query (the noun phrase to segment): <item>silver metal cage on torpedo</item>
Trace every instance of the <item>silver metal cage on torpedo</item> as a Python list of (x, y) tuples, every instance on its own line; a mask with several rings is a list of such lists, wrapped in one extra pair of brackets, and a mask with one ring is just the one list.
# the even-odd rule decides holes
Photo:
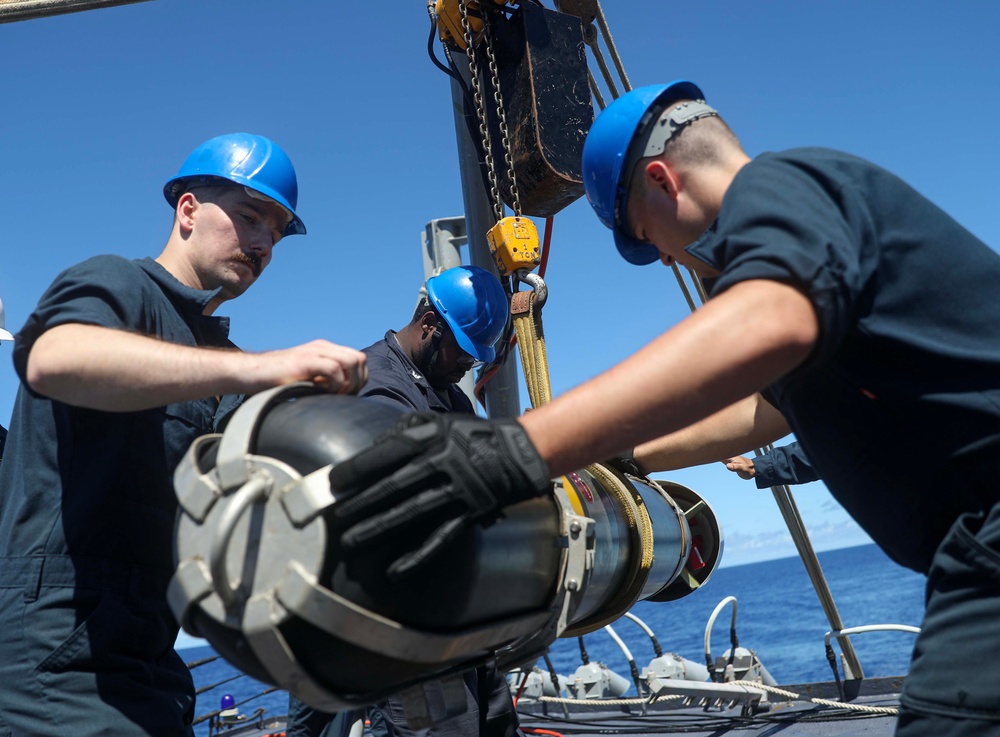
[(470, 527), (439, 556), (433, 571), (402, 582), (387, 582), (383, 572), (394, 551), (385, 549), (348, 562), (340, 555), (337, 526), (330, 511), (337, 501), (327, 481), (330, 468), (368, 446), (400, 418), (403, 411), (376, 400), (322, 393), (310, 384), (295, 384), (254, 395), (235, 413), (223, 433), (203, 436), (194, 442), (174, 475), (180, 507), (176, 532), (177, 568), (168, 593), (171, 606), (185, 632), (207, 639), (224, 658), (256, 679), (287, 689), (312, 706), (329, 711), (370, 703), (433, 678), (446, 678), (497, 656), (502, 668), (536, 660), (557, 637), (586, 633), (618, 618), (639, 599), (668, 600), (681, 597), (706, 582), (721, 557), (723, 538), (713, 510), (694, 492), (677, 484), (626, 475), (605, 466), (593, 466), (554, 480), (552, 494), (506, 507), (497, 523)]

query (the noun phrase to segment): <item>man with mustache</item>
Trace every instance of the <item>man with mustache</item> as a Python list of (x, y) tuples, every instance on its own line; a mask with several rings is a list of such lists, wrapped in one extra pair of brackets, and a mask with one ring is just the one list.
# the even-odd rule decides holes
[(271, 261), (273, 247), (283, 236), (306, 233), (296, 210), (297, 179), (290, 160), (280, 146), (261, 136), (238, 133), (210, 139), (195, 149), (163, 191), (175, 213), (171, 233), (159, 257), (131, 261), (115, 256), (96, 256), (58, 275), (17, 337), (13, 359), (20, 379), (5, 460), (0, 468), (0, 683), (0, 735), (123, 734), (190, 735), (195, 701), (192, 677), (173, 647), (179, 628), (166, 602), (167, 584), (174, 570), (173, 535), (177, 504), (172, 482), (174, 468), (195, 438), (208, 432), (248, 394), (295, 381), (312, 381), (333, 393), (356, 393), (367, 377), (362, 353), (321, 340), (286, 349), (256, 354), (242, 353), (228, 340), (229, 318), (214, 316), (220, 305), (249, 289)]

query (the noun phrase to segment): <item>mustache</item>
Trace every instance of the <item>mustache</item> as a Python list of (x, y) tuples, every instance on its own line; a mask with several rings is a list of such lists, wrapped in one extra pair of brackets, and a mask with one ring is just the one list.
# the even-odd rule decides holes
[(260, 257), (253, 253), (246, 253), (242, 251), (239, 251), (236, 256), (236, 260), (249, 265), (253, 271), (256, 278), (262, 273), (262, 263)]

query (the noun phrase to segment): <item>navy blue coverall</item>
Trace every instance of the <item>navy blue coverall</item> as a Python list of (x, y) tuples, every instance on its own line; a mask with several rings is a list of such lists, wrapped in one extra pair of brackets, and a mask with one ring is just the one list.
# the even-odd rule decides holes
[(393, 331), (388, 331), (383, 339), (364, 349), (369, 371), (369, 380), (358, 395), (385, 401), (410, 411), (456, 412), (471, 414), (475, 412), (472, 402), (457, 385), (451, 384), (443, 391), (434, 389), (398, 344)]
[[(202, 316), (202, 310), (217, 293), (186, 288), (151, 258), (133, 261), (115, 256), (97, 256), (57, 276), (18, 336), (13, 361), (22, 382), (16, 397), (9, 440), (0, 470), (0, 702), (0, 736), (45, 735), (147, 734), (162, 737), (191, 734), (195, 697), (191, 675), (173, 647), (179, 629), (166, 601), (166, 588), (173, 571), (173, 538), (177, 504), (172, 482), (173, 469), (196, 437), (211, 432), (221, 403), (215, 398), (179, 403), (138, 412), (107, 412), (70, 406), (33, 392), (25, 382), (28, 353), (45, 330), (67, 323), (81, 323), (141, 333), (182, 345), (230, 347), (228, 318)], [(222, 409), (237, 400), (226, 397)]]
[(779, 446), (753, 459), (755, 475), (754, 480), (757, 487), (761, 489), (777, 486), (801, 484), (819, 480), (818, 474), (798, 442), (794, 442), (783, 446)]
[[(414, 731), (408, 728), (401, 701), (394, 696), (371, 711), (373, 732), (392, 737), (491, 737), (523, 737), (506, 679), (493, 662), (462, 674), (466, 692), (466, 712), (445, 721), (445, 707), (440, 684), (434, 680), (424, 684), (431, 718), (440, 723), (426, 730)], [(412, 411), (455, 412), (474, 413), (473, 403), (457, 385), (450, 385), (443, 390), (435, 390), (398, 344), (393, 331), (388, 331), (384, 339), (364, 349), (369, 373), (369, 381), (358, 395), (390, 403)], [(335, 737), (346, 732), (352, 722), (361, 716), (360, 712), (342, 712), (330, 723), (331, 715), (322, 715), (291, 696), (290, 700), (288, 737)], [(377, 711), (386, 717), (383, 721)]]
[(725, 195), (716, 223), (686, 250), (722, 273), (708, 285), (712, 297), (745, 280), (770, 279), (797, 287), (811, 300), (819, 322), (818, 342), (804, 364), (769, 387), (764, 396), (780, 409), (830, 492), (896, 562), (928, 575), (926, 614), (903, 689), (899, 736), (1000, 733), (1000, 658), (992, 657), (1000, 647), (1000, 490), (996, 480), (1000, 435), (1000, 256), (900, 179), (869, 162), (834, 151), (812, 148), (760, 155), (740, 170)]

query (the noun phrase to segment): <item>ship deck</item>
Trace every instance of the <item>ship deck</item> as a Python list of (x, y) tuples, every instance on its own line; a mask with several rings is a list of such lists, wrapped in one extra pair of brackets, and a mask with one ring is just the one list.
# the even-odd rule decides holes
[(635, 700), (595, 700), (584, 704), (552, 700), (517, 703), (522, 728), (578, 737), (593, 737), (615, 734), (642, 736), (681, 733), (694, 736), (715, 737), (732, 733), (742, 735), (774, 735), (812, 737), (835, 737), (839, 735), (870, 735), (874, 737), (890, 737), (895, 730), (897, 715), (871, 711), (867, 709), (898, 709), (902, 677), (870, 679), (846, 685), (858, 695), (844, 704), (815, 703), (814, 699), (839, 702), (839, 694), (834, 682), (778, 686), (780, 690), (798, 694), (798, 699), (771, 692), (759, 708), (749, 710), (741, 704), (704, 704), (704, 700), (662, 700), (644, 707)]

